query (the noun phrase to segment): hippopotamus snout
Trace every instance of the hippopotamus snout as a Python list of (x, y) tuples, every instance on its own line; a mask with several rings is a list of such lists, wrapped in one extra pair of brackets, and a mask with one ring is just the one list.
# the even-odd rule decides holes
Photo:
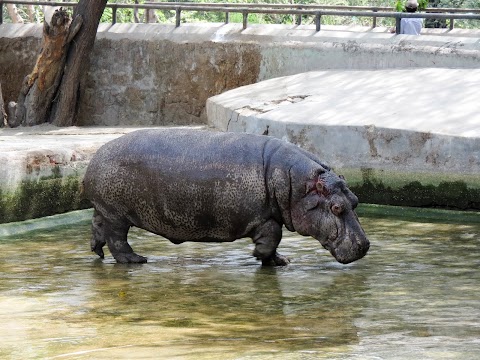
[(340, 230), (337, 238), (333, 241), (322, 244), (335, 258), (339, 262), (343, 264), (347, 264), (363, 258), (367, 253), (370, 247), (370, 243), (364, 231), (359, 222), (355, 212), (351, 211), (352, 212), (340, 221), (341, 225), (336, 229)]
[(369, 241), (364, 234), (355, 234), (351, 233), (346, 238), (342, 240), (338, 246), (334, 247), (327, 248), (337, 261), (343, 264), (347, 264), (353, 262), (362, 258), (366, 255), (369, 249), (370, 245)]

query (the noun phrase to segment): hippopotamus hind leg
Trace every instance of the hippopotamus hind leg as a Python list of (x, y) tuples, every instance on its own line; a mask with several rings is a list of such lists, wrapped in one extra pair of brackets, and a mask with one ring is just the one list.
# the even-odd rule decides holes
[(118, 263), (146, 263), (148, 259), (135, 253), (127, 241), (127, 235), (131, 224), (125, 220), (110, 221), (96, 211), (95, 211), (93, 220), (92, 221), (92, 231), (93, 235), (91, 243), (92, 251), (95, 251), (102, 259), (104, 256), (102, 248), (106, 243), (112, 255)]
[(264, 224), (257, 228), (253, 237), (252, 237), (255, 247), (253, 254), (257, 259), (262, 260), (262, 265), (266, 266), (273, 265), (282, 266), (286, 265), (290, 262), (288, 258), (277, 253), (276, 250), (281, 240), (282, 232), (281, 225), (273, 220), (269, 220)]
[(104, 235), (103, 216), (95, 210), (94, 212), (92, 220), (92, 225), (91, 229), (92, 231), (91, 246), (91, 250), (98, 254), (103, 260), (104, 256), (103, 247), (106, 243)]

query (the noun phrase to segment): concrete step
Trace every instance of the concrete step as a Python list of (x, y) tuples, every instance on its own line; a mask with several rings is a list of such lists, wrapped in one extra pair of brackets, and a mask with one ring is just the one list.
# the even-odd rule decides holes
[[(0, 223), (19, 221), (46, 216), (89, 207), (89, 203), (82, 199), (80, 195), (80, 185), (88, 163), (97, 150), (105, 143), (129, 132), (141, 129), (137, 127), (77, 127), (59, 128), (48, 125), (10, 129), (0, 129)], [(204, 126), (192, 126), (192, 128), (204, 128)]]
[(480, 69), (448, 69), (425, 69), (358, 71), (318, 71), (277, 78), (235, 89), (209, 99), (207, 103), (207, 115), (209, 124), (223, 131), (229, 131), (266, 134), (290, 141), (316, 154), (339, 172), (347, 176), (351, 185), (366, 202), (421, 206), (437, 206), (479, 209), (480, 203), (480, 110), (477, 95), (480, 84)]

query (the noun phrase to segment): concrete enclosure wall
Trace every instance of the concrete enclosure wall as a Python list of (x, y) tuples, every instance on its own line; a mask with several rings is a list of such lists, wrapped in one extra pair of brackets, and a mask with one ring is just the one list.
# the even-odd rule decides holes
[[(441, 67), (478, 68), (480, 61), (480, 32), (433, 30), (419, 37), (391, 34), (387, 29), (347, 28), (322, 26), (322, 31), (317, 33), (312, 26), (250, 26), (243, 31), (241, 24), (183, 24), (179, 28), (169, 25), (121, 24), (114, 25), (100, 24), (89, 70), (83, 78), (79, 114), (76, 124), (83, 126), (107, 126), (103, 130), (74, 128), (61, 130), (45, 126), (34, 129), (1, 129), (0, 154), (0, 223), (48, 215), (88, 206), (80, 200), (78, 189), (88, 161), (101, 144), (132, 129), (119, 130), (121, 126), (207, 125), (207, 117), (205, 107), (207, 99), (228, 90), (274, 78), (317, 70), (341, 69), (346, 70)], [(42, 25), (2, 24), (0, 28), (0, 81), (5, 102), (16, 101), (24, 77), (32, 70), (41, 46)], [(383, 189), (367, 187), (376, 182), (371, 164), (360, 169), (362, 177), (356, 188), (370, 194), (384, 194)], [(391, 84), (379, 82), (378, 86), (388, 90)]]
[[(144, 24), (101, 24), (91, 59), (91, 66), (84, 79), (84, 95), (81, 99), (80, 110), (76, 125), (127, 125), (206, 124), (205, 99), (230, 89), (272, 78), (314, 70), (337, 69), (377, 69), (429, 67), (477, 68), (480, 63), (480, 43), (475, 32), (465, 33), (460, 30), (447, 33), (433, 33), (416, 37), (392, 34), (384, 29), (322, 27), (322, 31), (316, 33), (313, 26), (251, 26), (242, 31), (241, 24), (185, 24), (178, 28), (168, 25)], [(32, 69), (41, 44), (42, 26), (38, 25), (2, 24), (0, 28), (0, 80), (5, 101), (16, 101), (22, 80)]]

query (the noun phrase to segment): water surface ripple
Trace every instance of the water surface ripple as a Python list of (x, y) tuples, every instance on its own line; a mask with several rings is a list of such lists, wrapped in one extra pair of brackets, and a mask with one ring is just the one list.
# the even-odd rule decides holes
[(416, 218), (368, 217), (360, 219), (371, 241), (370, 251), (364, 259), (349, 265), (338, 264), (315, 240), (286, 232), (279, 251), (292, 259), (292, 265), (280, 268), (263, 268), (250, 256), (254, 246), (247, 239), (225, 244), (191, 244), (174, 245), (159, 237), (137, 229), (130, 231), (130, 242), (137, 252), (148, 257), (149, 263), (142, 265), (117, 265), (108, 253), (103, 262), (89, 251), (89, 224), (85, 223), (15, 236), (0, 238), (0, 359), (113, 359), (149, 358), (156, 359), (398, 359), (405, 358), (440, 359), (474, 359), (480, 355), (480, 223), (449, 223), (447, 217), (419, 222)]

